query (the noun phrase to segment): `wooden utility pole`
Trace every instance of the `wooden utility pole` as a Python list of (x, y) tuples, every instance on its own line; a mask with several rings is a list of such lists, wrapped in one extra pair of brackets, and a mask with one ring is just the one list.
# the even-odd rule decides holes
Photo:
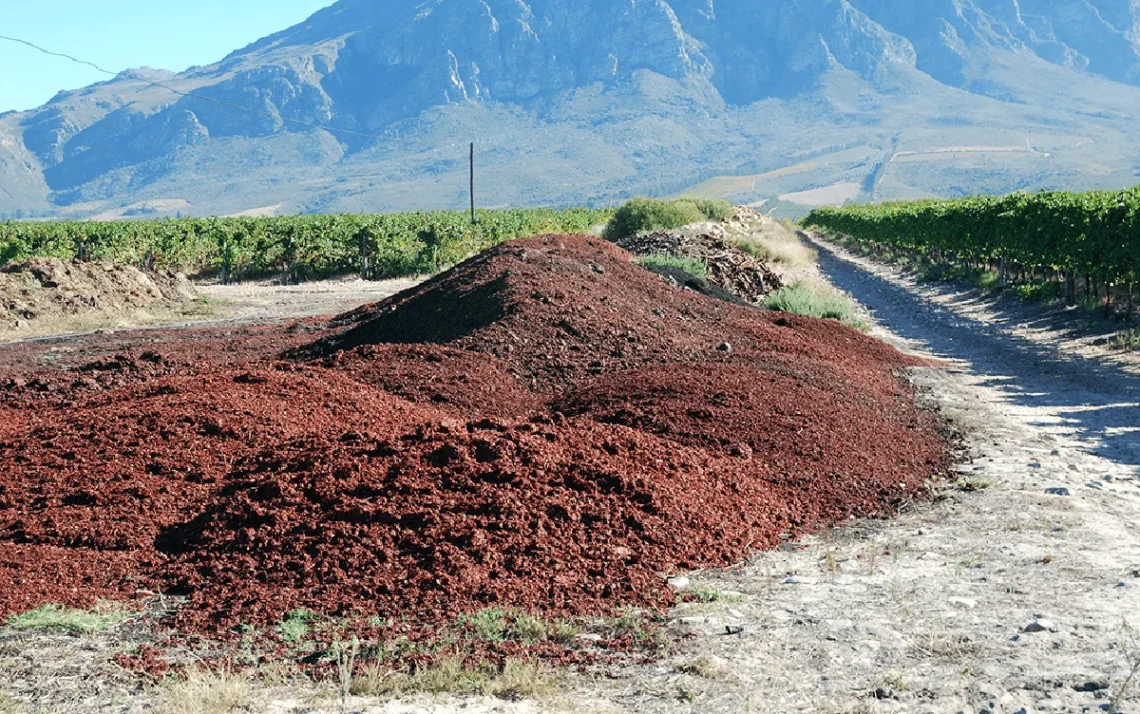
[(471, 214), (471, 219), (472, 223), (477, 223), (475, 195), (475, 145), (473, 141), (470, 146), (470, 192)]

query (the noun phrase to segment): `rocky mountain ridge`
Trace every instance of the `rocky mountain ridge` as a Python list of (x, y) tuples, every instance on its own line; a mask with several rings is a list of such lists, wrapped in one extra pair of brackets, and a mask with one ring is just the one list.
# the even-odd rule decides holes
[[(700, 161), (712, 151), (722, 164), (703, 173), (747, 171), (749, 138), (761, 132), (786, 166), (800, 158), (784, 139), (805, 126), (786, 126), (782, 135), (755, 124), (763, 116), (786, 118), (816, 104), (811, 120), (823, 148), (845, 124), (871, 130), (908, 104), (891, 98), (960, 105), (959, 116), (933, 116), (945, 126), (965, 123), (981, 130), (1054, 131), (1066, 118), (1047, 114), (1069, 109), (1048, 97), (1060, 85), (1080, 88), (1080, 106), (1115, 125), (1140, 94), (1140, 0), (792, 0), (760, 3), (748, 0), (342, 0), (297, 25), (237, 51), (215, 64), (178, 74), (130, 71), (106, 83), (59, 95), (41, 109), (0, 116), (0, 212), (96, 214), (110, 207), (150, 202), (155, 211), (219, 212), (281, 203), (284, 210), (345, 210), (355, 196), (367, 210), (451, 204), (453, 196), (413, 197), (408, 194), (460, 169), (449, 151), (471, 139), (489, 141), (501, 160), (539, 159), (536, 175), (552, 172), (574, 184), (557, 190), (505, 193), (504, 201), (569, 202), (610, 199), (655, 188), (637, 174), (668, 172), (677, 161)], [(869, 152), (887, 152), (900, 133), (889, 127), (865, 139)], [(598, 151), (608, 157), (598, 172), (589, 165)], [(1120, 165), (1109, 171), (1117, 182), (1129, 167)], [(919, 185), (915, 192), (939, 193), (937, 185)], [(518, 138), (494, 148), (495, 136)], [(542, 158), (549, 150), (562, 157), (556, 162)]]

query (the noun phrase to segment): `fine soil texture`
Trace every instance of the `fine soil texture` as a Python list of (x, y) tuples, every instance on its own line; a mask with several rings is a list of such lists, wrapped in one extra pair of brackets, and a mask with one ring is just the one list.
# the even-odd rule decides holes
[(896, 372), (920, 362), (843, 325), (725, 303), (677, 287), (633, 263), (630, 253), (589, 236), (545, 236), (502, 244), (413, 289), (331, 320), (243, 329), (154, 332), (115, 355), (57, 354), (49, 361), (17, 345), (0, 374), (0, 618), (48, 603), (87, 607), (98, 599), (127, 600), (159, 592), (187, 598), (171, 619), (183, 632), (226, 633), (244, 625), (271, 626), (299, 607), (333, 616), (377, 617), (424, 627), (490, 606), (514, 607), (552, 617), (611, 614), (628, 605), (660, 609), (675, 602), (665, 576), (704, 567), (727, 566), (797, 535), (852, 517), (887, 515), (948, 466), (948, 450), (936, 416), (921, 409)]

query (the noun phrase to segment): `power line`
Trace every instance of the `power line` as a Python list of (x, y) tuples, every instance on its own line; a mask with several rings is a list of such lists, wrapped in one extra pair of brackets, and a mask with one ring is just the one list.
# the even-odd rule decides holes
[(77, 64), (88, 66), (104, 74), (114, 77), (124, 76), (142, 82), (151, 86), (164, 89), (180, 96), (194, 98), (253, 114), (258, 114), (298, 125), (330, 132), (379, 140), (386, 140), (384, 136), (334, 127), (286, 117), (280, 114), (244, 106), (192, 92), (180, 90), (163, 83), (150, 80), (129, 71), (115, 72), (106, 69), (95, 63), (78, 58), (69, 54), (52, 51), (27, 40), (0, 34), (0, 39), (26, 46), (47, 55), (66, 59)]

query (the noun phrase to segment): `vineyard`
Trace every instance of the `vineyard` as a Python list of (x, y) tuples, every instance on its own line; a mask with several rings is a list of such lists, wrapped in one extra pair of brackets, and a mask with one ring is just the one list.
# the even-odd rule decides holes
[(921, 256), (934, 261), (954, 261), (975, 266), (1000, 266), (1003, 275), (1034, 276), (1065, 283), (1070, 298), (1079, 277), (1096, 296), (1099, 288), (1109, 298), (1122, 289), (1131, 300), (1132, 286), (1140, 276), (1140, 186), (1124, 190), (1081, 193), (1044, 192), (1035, 194), (1014, 194), (1003, 197), (976, 197), (954, 200), (936, 200), (818, 209), (805, 218), (804, 223), (847, 235), (864, 247)]
[(178, 270), (193, 274), (218, 274), (226, 281), (273, 274), (287, 274), (294, 281), (351, 273), (374, 279), (438, 272), (479, 251), (511, 239), (544, 233), (582, 233), (608, 220), (611, 211), (574, 208), (564, 210), (526, 209), (478, 211), (476, 223), (463, 211), (418, 212), (380, 215), (331, 215), (280, 217), (192, 218), (106, 222), (0, 222), (0, 264), (32, 257), (75, 258)]

